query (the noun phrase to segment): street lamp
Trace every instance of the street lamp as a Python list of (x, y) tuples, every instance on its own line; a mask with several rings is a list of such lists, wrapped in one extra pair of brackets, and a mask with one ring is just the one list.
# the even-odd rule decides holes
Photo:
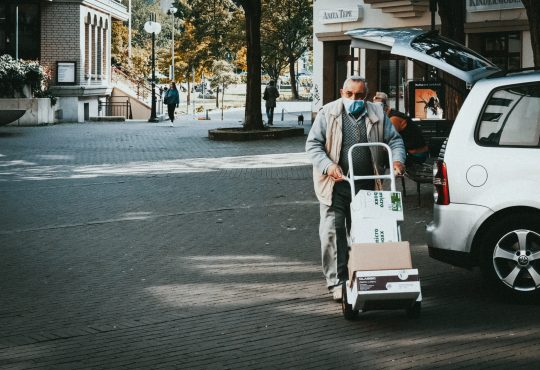
[(156, 17), (154, 13), (151, 13), (150, 17), (150, 21), (147, 21), (144, 26), (145, 31), (152, 34), (152, 75), (151, 86), (152, 90), (151, 107), (151, 115), (148, 121), (151, 122), (158, 122), (156, 112), (156, 104), (155, 81), (156, 77), (155, 76), (155, 35), (161, 31), (161, 24), (156, 21)]
[(178, 9), (174, 7), (170, 7), (168, 10), (167, 14), (170, 14), (172, 17), (172, 61), (170, 71), (170, 79), (175, 82), (175, 72), (174, 53), (175, 45), (174, 41), (175, 27), (175, 20), (174, 16)]

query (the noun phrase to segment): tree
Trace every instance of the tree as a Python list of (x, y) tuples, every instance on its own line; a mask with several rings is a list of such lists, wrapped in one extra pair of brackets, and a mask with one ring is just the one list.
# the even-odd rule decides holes
[(245, 120), (243, 126), (245, 130), (254, 129), (263, 129), (263, 125), (261, 109), (261, 36), (260, 32), (261, 22), (261, 0), (232, 0), (243, 8), (245, 15), (245, 24), (247, 55), (247, 75), (246, 98)]
[(261, 49), (262, 53), (261, 60), (262, 69), (270, 76), (270, 78), (276, 81), (278, 80), (283, 70), (288, 64), (288, 58), (282, 53), (280, 49), (275, 47), (273, 44), (267, 43), (263, 41), (261, 44)]
[(540, 2), (537, 0), (522, 0), (522, 2), (525, 7), (528, 19), (531, 37), (531, 44), (533, 53), (534, 63), (535, 67), (540, 68)]
[(215, 89), (217, 93), (216, 96), (216, 102), (219, 101), (219, 92), (221, 89), (222, 99), (221, 103), (222, 115), (223, 120), (224, 98), (226, 88), (232, 84), (238, 83), (239, 78), (233, 71), (233, 66), (226, 61), (222, 60), (218, 60), (213, 63), (212, 68), (213, 77), (210, 80), (211, 87)]
[(144, 25), (149, 19), (150, 13), (155, 13), (157, 22), (161, 23), (163, 31), (156, 35), (156, 46), (161, 47), (165, 45), (168, 40), (170, 40), (170, 18), (162, 12), (157, 1), (158, 0), (132, 0), (131, 18), (132, 32), (132, 46), (147, 48), (150, 38), (149, 34), (144, 29)]
[(288, 57), (284, 52), (283, 40), (279, 32), (278, 23), (280, 15), (271, 4), (269, 0), (265, 0), (262, 11), (261, 30), (261, 58), (262, 68), (273, 80), (277, 81), (282, 72), (288, 63)]
[(115, 21), (112, 22), (111, 41), (111, 56), (113, 64), (119, 65), (118, 64), (126, 66), (128, 65), (128, 27), (122, 22)]
[(272, 41), (276, 48), (282, 52), (287, 61), (291, 78), (291, 87), (293, 95), (295, 99), (299, 98), (298, 92), (296, 86), (296, 76), (295, 63), (306, 51), (309, 47), (309, 42), (312, 36), (312, 0), (265, 0), (265, 14), (271, 15), (270, 20), (265, 19), (265, 22), (271, 21), (276, 34), (271, 37)]
[[(188, 88), (191, 79), (201, 80), (202, 76), (211, 73), (211, 65), (214, 60), (222, 59), (224, 55), (237, 55), (242, 45), (240, 41), (242, 34), (238, 29), (240, 25), (240, 18), (239, 13), (243, 13), (229, 0), (178, 0), (175, 4), (178, 10), (175, 16), (183, 22), (183, 28), (182, 35), (175, 42), (175, 57), (175, 70), (180, 71), (180, 76), (188, 82)], [(191, 98), (188, 92), (188, 100)]]

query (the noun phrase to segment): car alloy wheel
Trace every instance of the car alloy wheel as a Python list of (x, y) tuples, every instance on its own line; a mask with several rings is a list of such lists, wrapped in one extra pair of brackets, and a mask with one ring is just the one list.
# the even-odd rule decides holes
[(497, 242), (493, 251), (492, 262), (494, 271), (497, 275), (501, 282), (513, 290), (523, 292), (534, 291), (540, 287), (540, 234), (534, 231), (526, 229), (517, 229), (504, 234)]

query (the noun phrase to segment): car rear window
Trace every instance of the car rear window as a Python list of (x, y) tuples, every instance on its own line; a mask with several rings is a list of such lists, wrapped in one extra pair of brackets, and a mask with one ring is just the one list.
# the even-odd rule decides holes
[(437, 35), (435, 34), (427, 33), (419, 36), (411, 42), (411, 47), (418, 51), (437, 59), (441, 60), (450, 65), (463, 71), (470, 71), (483, 68), (490, 68), (495, 66), (492, 63), (480, 55), (452, 40)]
[(491, 95), (480, 116), (480, 120), (476, 132), (476, 141), (480, 144), (485, 146), (540, 147), (540, 84), (537, 82), (529, 84), (516, 86), (511, 86), (495, 90)]

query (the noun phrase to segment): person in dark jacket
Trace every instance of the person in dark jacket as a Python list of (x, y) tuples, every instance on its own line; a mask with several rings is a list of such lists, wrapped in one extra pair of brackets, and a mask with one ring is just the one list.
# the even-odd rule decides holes
[(429, 155), (429, 150), (423, 137), (419, 126), (411, 120), (408, 116), (403, 113), (393, 109), (387, 104), (388, 97), (386, 93), (382, 92), (377, 92), (372, 101), (382, 103), (384, 110), (397, 131), (402, 137), (407, 152), (406, 165), (410, 166), (413, 164), (420, 164), (425, 162)]
[(275, 85), (275, 83), (272, 79), (267, 86), (264, 91), (263, 98), (266, 102), (266, 112), (268, 120), (268, 125), (273, 125), (273, 121), (274, 109), (276, 106), (276, 100), (280, 95)]
[(176, 87), (176, 86), (175, 82), (171, 82), (170, 87), (166, 92), (164, 98), (164, 102), (167, 106), (168, 111), (168, 115), (171, 122), (171, 126), (173, 126), (173, 124), (175, 116), (175, 109), (178, 107), (179, 103), (179, 93)]

